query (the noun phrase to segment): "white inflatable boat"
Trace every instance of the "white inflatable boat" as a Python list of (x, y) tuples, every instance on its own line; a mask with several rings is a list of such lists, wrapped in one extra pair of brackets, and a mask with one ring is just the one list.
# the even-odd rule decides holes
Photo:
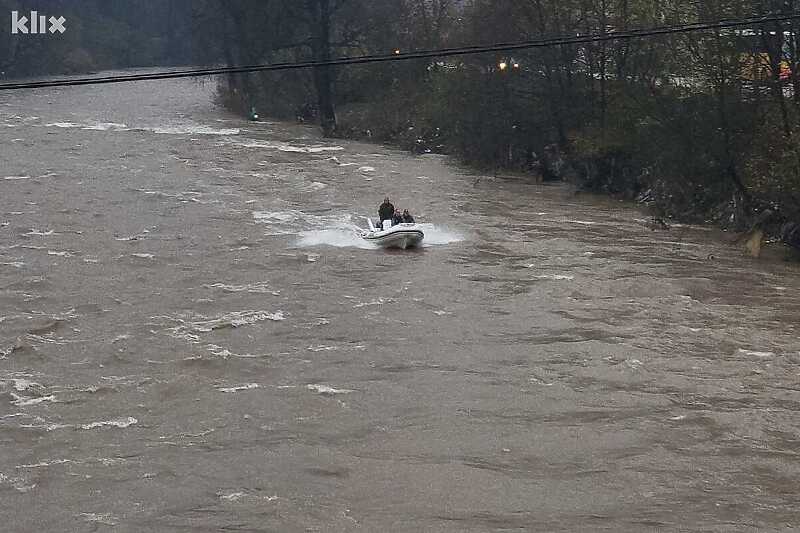
[(404, 223), (393, 226), (390, 220), (384, 221), (382, 229), (376, 228), (371, 220), (368, 219), (371, 230), (362, 232), (361, 236), (364, 240), (385, 248), (396, 248), (405, 249), (417, 246), (421, 244), (424, 238), (424, 233), (418, 224), (414, 224)]

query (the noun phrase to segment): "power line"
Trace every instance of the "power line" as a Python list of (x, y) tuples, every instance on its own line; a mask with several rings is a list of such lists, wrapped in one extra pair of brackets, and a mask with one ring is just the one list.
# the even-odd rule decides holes
[(477, 45), (391, 54), (345, 57), (324, 61), (290, 62), (243, 66), (161, 71), (150, 73), (103, 77), (70, 78), (42, 81), (0, 84), (0, 91), (54, 87), (118, 83), (260, 72), (303, 69), (327, 66), (349, 65), (461, 56), (493, 52), (501, 52), (557, 46), (606, 42), (711, 30), (718, 30), (764, 24), (785, 22), (800, 19), (800, 13), (794, 12), (790, 14), (770, 15), (741, 19), (729, 19), (712, 22), (685, 24), (642, 29), (559, 37), (488, 45)]

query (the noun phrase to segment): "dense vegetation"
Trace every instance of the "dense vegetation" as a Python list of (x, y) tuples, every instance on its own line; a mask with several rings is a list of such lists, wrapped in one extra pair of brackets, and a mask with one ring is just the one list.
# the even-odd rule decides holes
[[(253, 106), (263, 115), (320, 122), (325, 135), (368, 138), (398, 145), (416, 152), (444, 152), (478, 168), (529, 173), (547, 179), (567, 179), (585, 189), (649, 201), (659, 217), (715, 222), (742, 229), (767, 208), (775, 212), (774, 223), (800, 219), (800, 116), (799, 21), (757, 25), (751, 28), (668, 35), (631, 40), (540, 48), (507, 55), (490, 55), (231, 76), (221, 82), (220, 97), (230, 108), (246, 114)], [(789, 12), (800, 9), (793, 0), (215, 0), (148, 2), (96, 0), (83, 2), (74, 17), (83, 25), (106, 25), (107, 34), (72, 32), (56, 63), (74, 68), (114, 68), (152, 64), (205, 63), (251, 64), (413, 50), (616, 31)], [(2, 69), (28, 74), (36, 52), (18, 45), (16, 54), (0, 51)], [(69, 3), (52, 0), (38, 4), (68, 7)], [(176, 30), (169, 20), (190, 20)], [(160, 24), (141, 24), (145, 16)], [(15, 2), (0, 0), (0, 9)]]
[[(244, 112), (254, 105), (263, 113), (288, 118), (319, 119), (327, 135), (367, 137), (413, 150), (446, 152), (476, 167), (542, 175), (545, 179), (568, 179), (587, 189), (649, 201), (658, 216), (715, 222), (742, 229), (767, 207), (778, 214), (773, 223), (800, 217), (800, 148), (795, 140), (800, 124), (800, 93), (798, 69), (797, 23), (772, 23), (739, 30), (712, 31), (515, 52), (512, 56), (482, 55), (427, 61), (348, 67), (313, 73), (260, 74), (226, 81), (225, 101)], [(234, 64), (435, 48), (463, 44), (502, 42), (747, 17), (794, 10), (792, 2), (721, 0), (562, 0), (498, 1), (406, 0), (402, 1), (308, 0), (301, 2), (274, 1), (224, 2), (233, 25), (238, 20), (237, 32), (220, 35)]]

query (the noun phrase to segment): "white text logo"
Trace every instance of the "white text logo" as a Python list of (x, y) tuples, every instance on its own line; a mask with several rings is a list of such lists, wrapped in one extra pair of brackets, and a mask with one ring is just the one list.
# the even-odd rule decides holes
[(53, 34), (58, 33), (63, 34), (66, 30), (66, 20), (63, 16), (55, 17), (52, 16), (48, 18), (44, 15), (40, 15), (37, 11), (30, 11), (30, 17), (20, 16), (19, 11), (12, 11), (11, 16), (11, 34), (46, 34), (48, 33)]

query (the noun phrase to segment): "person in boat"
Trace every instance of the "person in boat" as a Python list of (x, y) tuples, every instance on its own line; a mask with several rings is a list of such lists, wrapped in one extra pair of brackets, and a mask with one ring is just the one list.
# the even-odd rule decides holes
[(392, 220), (395, 212), (395, 208), (388, 198), (387, 196), (379, 208), (379, 223), (381, 226), (384, 220)]
[(402, 213), (398, 210), (396, 210), (392, 218), (392, 226), (397, 225), (403, 223), (403, 217)]
[(402, 218), (402, 222), (412, 224), (416, 222), (409, 212), (407, 208), (403, 211)]

